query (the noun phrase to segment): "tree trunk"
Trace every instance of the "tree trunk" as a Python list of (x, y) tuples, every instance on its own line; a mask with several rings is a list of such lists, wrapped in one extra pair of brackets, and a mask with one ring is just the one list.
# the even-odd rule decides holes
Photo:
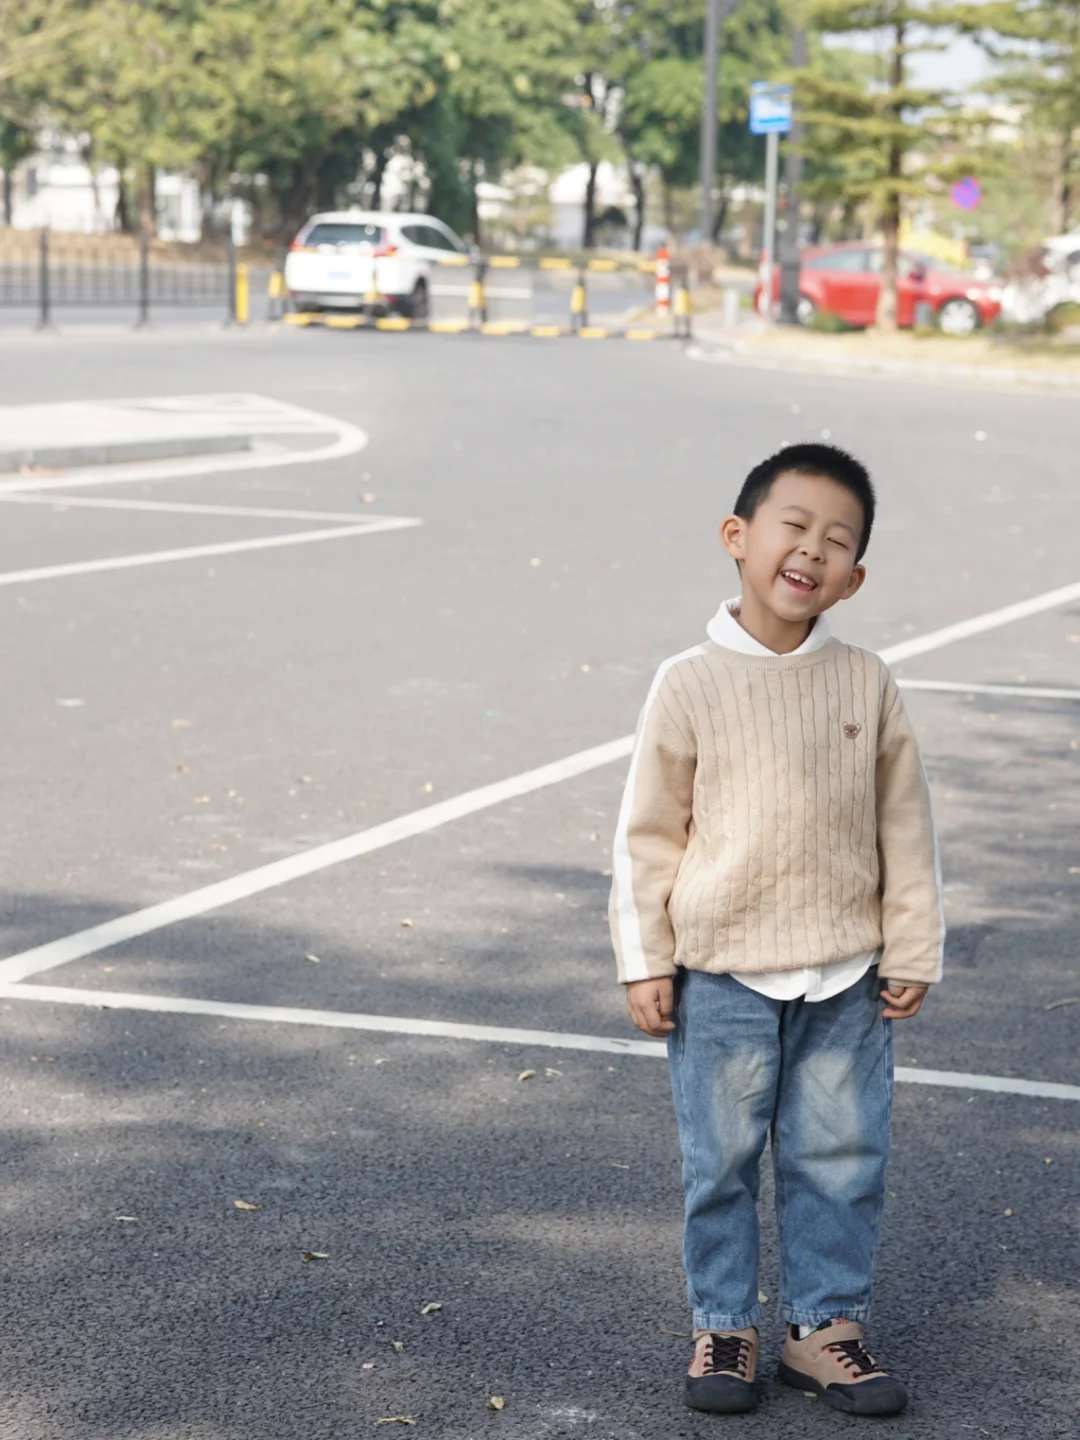
[(726, 184), (721, 182), (715, 213), (713, 218), (711, 239), (714, 244), (718, 244), (721, 233), (726, 222), (730, 205), (730, 193)]
[(156, 176), (155, 167), (147, 165), (143, 170), (140, 180), (139, 191), (139, 232), (153, 239), (156, 232), (156, 203), (155, 184)]
[(585, 191), (584, 212), (583, 247), (587, 250), (593, 248), (595, 241), (595, 228), (596, 224), (595, 207), (596, 181), (598, 165), (595, 161), (589, 164), (589, 173)]
[(629, 175), (635, 203), (635, 214), (632, 247), (635, 252), (640, 251), (641, 247), (645, 216), (645, 194), (644, 179), (641, 173), (632, 164), (629, 168)]
[(117, 166), (117, 194), (115, 216), (116, 227), (122, 234), (132, 234), (133, 230), (126, 171), (122, 164)]
[[(881, 283), (875, 320), (878, 330), (893, 332), (897, 329), (897, 278), (900, 218), (900, 198), (899, 183), (903, 168), (903, 144), (900, 136), (895, 133), (889, 142), (888, 154), (887, 185), (881, 217), (884, 246)], [(899, 21), (895, 24), (890, 79), (892, 98), (886, 108), (886, 114), (895, 126), (900, 124), (902, 108), (898, 97), (904, 83), (904, 56), (905, 22)]]
[(13, 179), (11, 167), (9, 166), (4, 168), (3, 177), (3, 222), (5, 226), (11, 227), (13, 223)]
[(377, 212), (382, 210), (382, 195), (383, 183), (387, 162), (387, 157), (384, 151), (377, 154), (371, 180), (371, 209)]
[(1063, 136), (1060, 154), (1060, 175), (1057, 194), (1056, 217), (1057, 233), (1062, 234), (1068, 232), (1071, 216), (1072, 189), (1071, 176), (1072, 154), (1072, 132), (1070, 127)]

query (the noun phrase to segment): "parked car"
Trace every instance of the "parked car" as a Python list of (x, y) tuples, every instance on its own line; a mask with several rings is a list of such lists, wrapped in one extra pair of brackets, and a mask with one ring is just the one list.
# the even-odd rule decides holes
[(316, 311), (328, 309), (358, 310), (372, 303), (368, 296), (378, 295), (378, 307), (414, 318), (424, 318), (428, 315), (432, 270), (451, 256), (467, 261), (470, 248), (444, 223), (429, 214), (349, 211), (317, 214), (307, 221), (292, 243), (285, 262), (284, 279), (287, 292), (299, 311)]
[[(928, 303), (941, 330), (948, 335), (965, 336), (996, 319), (1001, 309), (1002, 287), (993, 281), (984, 281), (928, 256), (901, 250), (898, 267), (897, 292), (898, 324), (908, 328), (915, 323), (917, 304)], [(802, 254), (799, 278), (799, 320), (809, 325), (817, 313), (832, 313), (854, 327), (864, 327), (874, 323), (880, 290), (883, 255), (882, 248), (857, 242), (805, 250)], [(778, 265), (773, 274), (773, 303), (779, 302), (780, 278)], [(763, 280), (759, 282), (755, 303), (759, 311)]]

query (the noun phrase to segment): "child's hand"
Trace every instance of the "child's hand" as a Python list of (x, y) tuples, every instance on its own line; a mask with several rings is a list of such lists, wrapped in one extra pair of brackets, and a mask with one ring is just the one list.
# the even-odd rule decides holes
[(672, 1017), (674, 1005), (674, 991), (673, 982), (669, 977), (632, 982), (626, 985), (627, 1006), (630, 1017), (635, 1026), (650, 1036), (663, 1039), (676, 1028)]
[(886, 982), (886, 988), (882, 990), (881, 997), (887, 1002), (883, 1012), (884, 1018), (901, 1020), (913, 1017), (919, 1010), (926, 996), (929, 987), (925, 984), (906, 985), (902, 982), (893, 980)]

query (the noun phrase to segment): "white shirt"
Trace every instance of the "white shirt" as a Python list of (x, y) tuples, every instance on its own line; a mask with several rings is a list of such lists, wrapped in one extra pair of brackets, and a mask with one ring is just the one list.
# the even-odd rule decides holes
[[(769, 998), (786, 1001), (802, 997), (809, 1003), (822, 1001), (838, 994), (857, 982), (879, 957), (879, 951), (820, 966), (779, 972), (747, 974), (733, 974), (732, 978)], [(723, 648), (750, 655), (771, 655), (775, 653), (744, 630), (737, 618), (742, 597), (736, 597), (725, 602), (707, 627), (708, 638)], [(812, 652), (824, 646), (832, 636), (824, 615), (819, 615), (815, 620), (805, 641), (793, 653), (799, 655)]]

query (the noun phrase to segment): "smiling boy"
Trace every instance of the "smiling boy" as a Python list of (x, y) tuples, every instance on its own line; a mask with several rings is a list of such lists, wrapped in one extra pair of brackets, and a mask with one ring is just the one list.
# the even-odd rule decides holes
[(781, 1312), (788, 1326), (779, 1378), (852, 1414), (891, 1415), (908, 1402), (904, 1386), (880, 1367), (863, 1345), (883, 1203), (892, 1092), (892, 1021), (913, 1017), (941, 971), (944, 932), (937, 853), (927, 783), (897, 685), (878, 656), (832, 637), (824, 613), (860, 590), (876, 502), (870, 477), (858, 460), (830, 445), (789, 445), (751, 471), (719, 535), (740, 570), (741, 596), (724, 604), (708, 627), (708, 641), (661, 664), (642, 711), (615, 839), (610, 928), (631, 1018), (646, 1034), (666, 1038), (683, 1158), (684, 1254), (696, 1346), (685, 1386), (692, 1408), (729, 1414), (754, 1408), (759, 1347), (758, 1220), (759, 1160), (770, 1135), (781, 1253)]

